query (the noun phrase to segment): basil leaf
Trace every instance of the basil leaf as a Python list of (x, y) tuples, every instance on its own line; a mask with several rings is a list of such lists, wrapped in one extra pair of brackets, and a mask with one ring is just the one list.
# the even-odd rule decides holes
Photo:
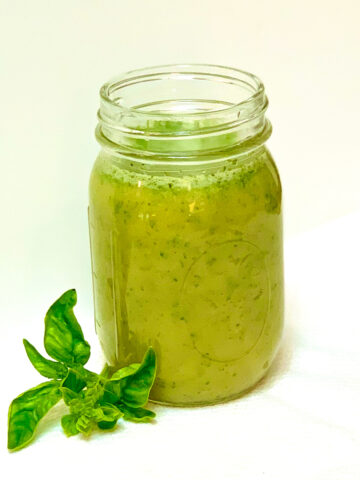
[(114, 373), (111, 377), (111, 381), (115, 380), (119, 380), (133, 374), (134, 373), (138, 370), (141, 365), (140, 363), (133, 363), (135, 364), (131, 364), (128, 366), (121, 368)]
[(75, 415), (69, 414), (70, 415), (66, 415), (61, 418), (61, 424), (64, 432), (68, 437), (76, 435), (80, 432), (79, 431), (76, 426), (77, 418)]
[(84, 365), (88, 361), (90, 354), (90, 345), (85, 341), (82, 330), (73, 312), (73, 307), (76, 305), (77, 299), (76, 291), (73, 289), (66, 292), (51, 306), (46, 315), (45, 320), (45, 328), (44, 343), (46, 351), (50, 356), (56, 360), (63, 362), (69, 366), (76, 364)]
[(103, 421), (101, 421), (97, 423), (98, 427), (102, 430), (109, 430), (113, 429), (116, 425), (118, 420), (114, 420), (109, 422)]
[(153, 412), (144, 408), (139, 407), (137, 408), (132, 408), (128, 406), (121, 404), (117, 404), (118, 408), (121, 410), (124, 415), (124, 420), (139, 423), (145, 423), (149, 422), (153, 419), (154, 419), (156, 415), (155, 412)]
[(111, 422), (118, 419), (123, 416), (123, 412), (116, 406), (111, 404), (103, 404), (100, 406), (103, 415), (101, 421)]
[(128, 366), (118, 369), (105, 384), (104, 391), (104, 395), (102, 399), (103, 402), (114, 404), (120, 400), (121, 396), (121, 384), (120, 380), (135, 373), (139, 368), (141, 364), (139, 363), (135, 363)]
[(64, 378), (67, 374), (67, 368), (63, 364), (49, 360), (43, 357), (32, 344), (25, 339), (23, 339), (23, 343), (28, 357), (30, 361), (35, 368), (39, 373), (45, 377), (53, 379), (59, 379)]
[(8, 450), (17, 450), (23, 447), (29, 443), (33, 437), (38, 424), (41, 419), (61, 398), (61, 394), (58, 381), (50, 381), (41, 384), (23, 393), (13, 400), (9, 408), (8, 421)]
[(100, 429), (107, 430), (114, 428), (119, 418), (123, 416), (123, 414), (116, 406), (109, 404), (103, 404), (105, 405), (101, 405), (102, 413), (103, 413), (103, 417), (99, 422), (98, 420), (97, 424)]
[(101, 399), (101, 403), (106, 403), (115, 404), (120, 401), (120, 382), (114, 382), (112, 383), (108, 382), (105, 386), (103, 395)]
[(86, 386), (86, 382), (85, 381), (80, 375), (78, 372), (70, 368), (68, 371), (67, 375), (61, 383), (61, 387), (64, 388), (68, 389), (74, 392), (78, 393)]
[(76, 422), (76, 428), (77, 428), (79, 432), (83, 433), (85, 435), (89, 435), (93, 429), (94, 425), (94, 422), (91, 416), (87, 416), (86, 414), (81, 414), (83, 415), (80, 415)]
[(64, 387), (60, 387), (61, 392), (64, 403), (69, 406), (73, 400), (77, 400), (81, 401), (82, 398), (81, 395), (75, 392), (74, 391)]
[(156, 372), (156, 355), (154, 350), (150, 347), (149, 347), (139, 368), (132, 374), (120, 380), (120, 394), (121, 402), (130, 407), (136, 408), (144, 406), (147, 403), (150, 391), (153, 384)]
[(104, 395), (101, 401), (115, 404), (120, 401), (132, 407), (139, 407), (145, 405), (147, 402), (150, 390), (154, 381), (156, 370), (156, 356), (154, 350), (150, 347), (146, 353), (141, 364), (135, 363), (117, 370), (106, 383), (104, 389)]

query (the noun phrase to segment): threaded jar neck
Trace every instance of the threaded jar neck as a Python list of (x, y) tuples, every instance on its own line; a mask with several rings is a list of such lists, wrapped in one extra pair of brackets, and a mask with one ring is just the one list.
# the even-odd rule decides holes
[(112, 154), (123, 156), (146, 163), (175, 161), (181, 163), (198, 162), (203, 160), (215, 162), (241, 155), (262, 146), (271, 133), (271, 125), (265, 117), (268, 102), (263, 85), (259, 78), (249, 73), (236, 69), (212, 65), (190, 64), (188, 65), (168, 65), (131, 71), (103, 85), (100, 91), (100, 108), (98, 112), (99, 121), (96, 132), (97, 139), (104, 149), (110, 150)]

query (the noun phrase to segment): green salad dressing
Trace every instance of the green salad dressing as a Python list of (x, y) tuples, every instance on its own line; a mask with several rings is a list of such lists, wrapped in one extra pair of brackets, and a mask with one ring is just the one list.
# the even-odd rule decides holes
[(277, 170), (267, 148), (261, 147), (216, 167), (162, 172), (120, 159), (103, 150), (97, 159), (92, 172), (90, 183), (89, 219), (92, 255), (96, 329), (108, 363), (122, 365), (141, 359), (148, 345), (153, 345), (158, 357), (158, 372), (151, 394), (152, 400), (179, 405), (209, 404), (238, 396), (252, 386), (264, 375), (274, 358), (281, 334), (283, 318), (283, 282), (281, 204), (281, 188)]
[(283, 286), (281, 184), (274, 162), (265, 145), (271, 133), (271, 126), (265, 116), (268, 103), (263, 84), (256, 76), (240, 70), (212, 65), (166, 65), (128, 72), (101, 87), (96, 137), (102, 148), (93, 168), (90, 181), (89, 219), (92, 261), (96, 329), (107, 361), (117, 367), (137, 362), (151, 345), (157, 355), (157, 374), (150, 396), (152, 400), (174, 405), (206, 405), (235, 398), (253, 386), (268, 370), (278, 348), (283, 324)]

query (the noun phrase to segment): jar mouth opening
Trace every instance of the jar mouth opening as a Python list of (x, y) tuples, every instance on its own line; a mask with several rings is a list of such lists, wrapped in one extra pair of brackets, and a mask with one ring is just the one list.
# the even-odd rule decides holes
[[(224, 115), (238, 113), (238, 117), (248, 115), (252, 110), (266, 102), (264, 87), (263, 83), (257, 76), (243, 70), (219, 65), (189, 63), (191, 64), (172, 64), (143, 68), (129, 71), (111, 80), (103, 85), (100, 90), (100, 96), (103, 107), (112, 108), (117, 115), (134, 116), (140, 120), (155, 120), (168, 119), (175, 120), (177, 116), (181, 119), (199, 117), (216, 118)], [(155, 86), (158, 92), (155, 98), (153, 91)]]
[(259, 78), (252, 74), (235, 68), (206, 64), (171, 64), (130, 71), (104, 84), (100, 91), (100, 108), (98, 112), (99, 123), (96, 132), (97, 139), (104, 148), (120, 154), (138, 157), (161, 156), (161, 158), (205, 156), (214, 154), (219, 157), (229, 151), (233, 152), (255, 147), (262, 144), (271, 132), (271, 127), (265, 116), (268, 103), (263, 84)]

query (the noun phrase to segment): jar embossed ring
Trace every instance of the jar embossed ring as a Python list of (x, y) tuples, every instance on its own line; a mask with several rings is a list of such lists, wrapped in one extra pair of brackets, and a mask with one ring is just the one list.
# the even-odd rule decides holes
[(271, 133), (271, 126), (265, 115), (268, 104), (263, 85), (257, 77), (244, 71), (212, 65), (171, 65), (131, 71), (105, 84), (100, 91), (101, 100), (96, 133), (101, 149), (92, 171), (90, 182), (89, 218), (96, 330), (107, 361), (112, 365), (119, 366), (141, 360), (148, 346), (154, 346), (158, 360), (157, 377), (150, 395), (151, 400), (167, 404), (188, 406), (212, 404), (236, 398), (258, 382), (267, 371), (277, 351), (283, 326), (283, 271), (281, 185), (277, 169), (265, 143)]

